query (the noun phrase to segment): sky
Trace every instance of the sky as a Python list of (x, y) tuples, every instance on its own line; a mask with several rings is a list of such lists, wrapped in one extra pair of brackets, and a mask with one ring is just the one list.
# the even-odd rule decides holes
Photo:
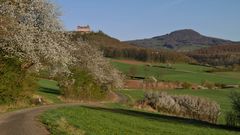
[(204, 35), (237, 41), (240, 41), (240, 0), (54, 0), (60, 8), (62, 15), (61, 20), (62, 20), (66, 30), (76, 30), (77, 25), (90, 25), (94, 31), (102, 30), (105, 33), (111, 36), (119, 39), (123, 41), (128, 40), (147, 38), (166, 34), (176, 30), (185, 29), (193, 29)]

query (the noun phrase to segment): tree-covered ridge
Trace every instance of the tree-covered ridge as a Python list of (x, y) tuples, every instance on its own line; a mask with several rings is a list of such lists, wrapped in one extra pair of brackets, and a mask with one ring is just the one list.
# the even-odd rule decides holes
[(160, 50), (154, 49), (148, 49), (141, 47), (137, 47), (120, 41), (107, 35), (102, 32), (97, 32), (95, 33), (93, 32), (89, 34), (82, 34), (78, 32), (71, 32), (73, 41), (82, 41), (86, 42), (90, 45), (100, 48), (100, 50), (104, 52), (103, 53), (105, 57), (116, 58), (122, 58), (133, 59), (143, 61), (147, 61), (162, 62), (166, 63), (167, 62), (188, 62), (192, 60), (183, 54), (178, 52), (170, 51), (163, 49), (158, 49)]
[(217, 66), (222, 65), (227, 65), (225, 66), (240, 64), (240, 45), (224, 45), (220, 46), (216, 46), (208, 48), (200, 49), (186, 54), (188, 55), (188, 56), (193, 58), (199, 62), (200, 63), (206, 63), (208, 64)]

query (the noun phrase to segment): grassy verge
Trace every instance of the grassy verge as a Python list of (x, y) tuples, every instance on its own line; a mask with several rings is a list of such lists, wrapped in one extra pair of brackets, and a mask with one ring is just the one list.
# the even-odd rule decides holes
[[(45, 113), (41, 116), (43, 123), (47, 125), (53, 135), (57, 135), (62, 134), (70, 135), (73, 129), (75, 130), (74, 134), (78, 134), (95, 135), (157, 135), (161, 134), (172, 135), (191, 135), (195, 134), (222, 135), (235, 135), (239, 134), (239, 132), (223, 129), (226, 127), (222, 126), (210, 125), (209, 124), (197, 121), (166, 116), (158, 114), (149, 113), (130, 110), (124, 109), (119, 109), (92, 107), (84, 107), (80, 106), (78, 107), (67, 107), (49, 111)], [(68, 127), (72, 128), (60, 128), (62, 124), (58, 122), (64, 119), (64, 123), (67, 123)]]

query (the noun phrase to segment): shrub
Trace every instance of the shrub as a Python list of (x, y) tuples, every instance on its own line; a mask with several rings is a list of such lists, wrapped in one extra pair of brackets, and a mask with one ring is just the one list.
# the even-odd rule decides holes
[(183, 88), (186, 89), (190, 89), (192, 86), (192, 84), (188, 82), (184, 82), (182, 85)]
[(230, 98), (231, 98), (233, 110), (240, 116), (240, 93), (238, 92), (233, 92), (232, 94), (231, 92)]
[(144, 99), (140, 103), (143, 105), (151, 106), (151, 107), (159, 112), (166, 113), (172, 115), (190, 118), (198, 120), (207, 121), (207, 122), (216, 123), (218, 118), (220, 114), (220, 107), (216, 102), (207, 100), (202, 98), (191, 96), (172, 96), (168, 95), (165, 93), (146, 93)]
[(71, 69), (71, 71), (74, 74), (66, 79), (68, 80), (62, 80), (62, 77), (60, 80), (62, 88), (62, 93), (65, 98), (79, 100), (99, 100), (104, 99), (107, 93), (107, 90), (100, 86), (102, 85), (95, 83), (94, 79), (93, 78), (87, 71), (75, 68)]
[(215, 86), (219, 88), (221, 88), (221, 89), (226, 87), (226, 84), (220, 83), (215, 83)]
[(15, 58), (6, 58), (2, 56), (4, 55), (0, 55), (0, 104), (13, 103), (15, 103), (19, 101), (19, 100), (23, 100), (30, 99), (31, 95), (32, 94), (34, 89), (36, 89), (36, 85), (34, 80), (32, 76), (28, 74), (26, 70), (21, 68), (21, 62), (19, 61)]
[(228, 113), (225, 118), (227, 123), (227, 125), (232, 126), (236, 126), (240, 125), (240, 93), (236, 92), (232, 92), (234, 93), (231, 93), (230, 97), (232, 105), (232, 107), (233, 111)]
[(226, 123), (228, 126), (233, 127), (237, 126), (238, 122), (238, 117), (236, 113), (234, 112), (228, 112), (225, 117)]
[(213, 89), (217, 86), (214, 85), (216, 84), (208, 81), (203, 81), (202, 84), (202, 86), (207, 87), (209, 89)]

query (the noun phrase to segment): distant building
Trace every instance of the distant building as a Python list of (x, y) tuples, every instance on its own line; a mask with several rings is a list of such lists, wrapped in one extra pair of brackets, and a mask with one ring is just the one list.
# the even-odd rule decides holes
[(90, 33), (91, 31), (91, 29), (89, 25), (85, 26), (77, 26), (77, 31), (81, 32), (82, 33)]

